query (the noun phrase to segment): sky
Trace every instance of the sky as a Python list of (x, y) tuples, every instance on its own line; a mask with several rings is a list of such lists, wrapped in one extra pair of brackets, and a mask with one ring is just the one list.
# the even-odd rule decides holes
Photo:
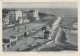
[(77, 3), (75, 2), (3, 2), (3, 6), (1, 7), (6, 8), (77, 8)]

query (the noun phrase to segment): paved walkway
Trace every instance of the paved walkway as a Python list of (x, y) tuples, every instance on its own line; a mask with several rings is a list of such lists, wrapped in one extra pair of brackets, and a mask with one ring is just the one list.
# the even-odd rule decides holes
[(35, 43), (37, 41), (32, 37), (38, 35), (39, 32), (42, 32), (40, 30), (38, 31), (35, 32), (37, 33), (30, 35), (32, 36), (27, 37), (29, 38), (24, 37), (21, 39), (17, 41), (15, 45), (10, 47), (10, 48), (7, 49), (7, 51), (16, 51), (18, 49), (23, 50), (30, 47), (27, 46), (30, 45), (31, 45)]

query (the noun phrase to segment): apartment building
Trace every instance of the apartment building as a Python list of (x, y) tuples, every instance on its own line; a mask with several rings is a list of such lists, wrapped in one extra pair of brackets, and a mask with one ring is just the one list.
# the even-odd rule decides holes
[(9, 25), (9, 15), (7, 14), (5, 18), (2, 19), (3, 26), (8, 25)]
[(15, 11), (16, 22), (18, 20), (19, 20), (20, 17), (22, 17), (22, 11), (18, 10), (19, 11)]
[(34, 10), (33, 15), (33, 17), (37, 20), (39, 20), (38, 11), (39, 10)]
[(23, 18), (27, 17), (27, 13), (28, 12), (24, 11), (22, 13)]
[(15, 11), (9, 11), (8, 15), (9, 13), (9, 24), (14, 24), (16, 20), (15, 19)]
[(38, 11), (39, 10), (31, 10), (26, 14), (28, 15), (28, 19), (30, 19), (30, 21), (39, 20)]
[(28, 16), (26, 11), (23, 11), (23, 16), (22, 14), (23, 18), (23, 23), (28, 22), (29, 22)]

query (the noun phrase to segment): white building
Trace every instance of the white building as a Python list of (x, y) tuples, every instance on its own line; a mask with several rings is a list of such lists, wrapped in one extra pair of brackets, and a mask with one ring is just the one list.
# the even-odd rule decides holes
[(36, 20), (39, 20), (39, 17), (37, 17)]
[(24, 18), (20, 17), (17, 19), (19, 20), (19, 24), (22, 24), (23, 23), (23, 19)]
[(22, 14), (24, 15), (22, 15), (24, 19), (26, 16), (27, 18), (27, 12), (23, 11), (23, 13)]
[(38, 19), (39, 21), (38, 10), (34, 10), (33, 15), (34, 19), (35, 17), (37, 21)]
[(30, 22), (30, 20), (26, 19), (25, 20), (24, 18), (23, 23), (28, 22)]
[(73, 26), (74, 28), (78, 29), (78, 23), (74, 23)]
[(19, 11), (15, 11), (16, 21), (21, 17), (22, 17), (22, 11), (18, 10)]

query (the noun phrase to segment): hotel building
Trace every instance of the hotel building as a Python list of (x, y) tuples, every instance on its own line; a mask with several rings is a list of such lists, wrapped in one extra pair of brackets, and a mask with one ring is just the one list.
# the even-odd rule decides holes
[(14, 24), (16, 20), (15, 19), (15, 11), (11, 11), (7, 14), (9, 14), (9, 24)]
[(22, 17), (22, 11), (18, 10), (19, 11), (15, 11), (16, 22), (18, 20), (19, 20), (20, 17)]

